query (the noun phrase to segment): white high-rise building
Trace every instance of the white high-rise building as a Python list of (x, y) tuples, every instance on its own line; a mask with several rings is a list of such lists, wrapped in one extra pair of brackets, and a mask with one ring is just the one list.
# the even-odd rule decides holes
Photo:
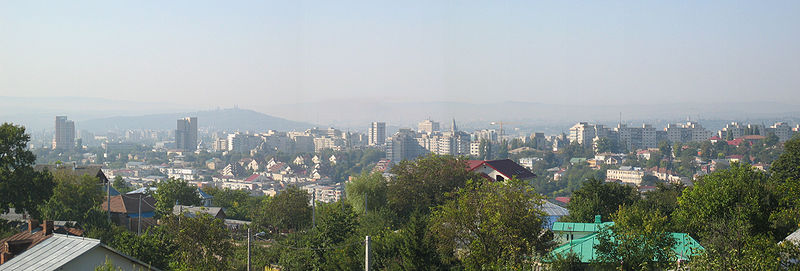
[(372, 122), (369, 130), (368, 141), (369, 145), (374, 146), (384, 145), (386, 141), (386, 126), (385, 122)]
[(596, 133), (594, 125), (589, 124), (586, 122), (580, 122), (570, 128), (569, 139), (570, 143), (575, 142), (582, 145), (591, 145), (596, 135)]
[(431, 134), (432, 133), (440, 130), (440, 126), (439, 122), (435, 122), (429, 119), (423, 121), (418, 124), (418, 132)]

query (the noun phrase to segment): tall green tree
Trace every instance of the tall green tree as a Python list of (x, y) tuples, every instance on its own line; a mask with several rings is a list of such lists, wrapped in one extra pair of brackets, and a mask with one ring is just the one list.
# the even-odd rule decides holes
[(291, 185), (290, 187), (262, 203), (262, 207), (258, 214), (254, 217), (254, 222), (256, 226), (275, 234), (285, 231), (296, 231), (307, 227), (311, 225), (312, 215), (312, 209), (310, 205), (310, 196), (306, 191)]
[(390, 170), (395, 175), (387, 185), (387, 195), (389, 207), (404, 221), (415, 211), (425, 214), (430, 213), (430, 208), (441, 204), (450, 198), (448, 193), (465, 186), (467, 180), (480, 178), (478, 174), (467, 171), (466, 158), (432, 154), (413, 161), (402, 161)]
[(741, 253), (751, 237), (762, 235), (772, 235), (774, 229), (769, 217), (776, 207), (776, 201), (765, 173), (753, 169), (750, 165), (734, 163), (730, 169), (717, 171), (698, 180), (693, 187), (687, 188), (678, 200), (678, 205), (673, 217), (678, 230), (689, 233), (700, 241), (703, 246), (707, 248), (709, 252), (719, 252), (711, 257), (723, 259), (732, 259), (743, 256)]
[(380, 172), (368, 173), (364, 172), (352, 181), (346, 184), (346, 201), (352, 206), (356, 213), (363, 214), (365, 210), (365, 203), (367, 204), (366, 208), (370, 210), (376, 210), (382, 208), (386, 205), (387, 197), (387, 184), (383, 176)]
[(610, 267), (618, 267), (624, 270), (661, 270), (669, 268), (675, 260), (672, 248), (677, 242), (669, 233), (667, 217), (659, 213), (643, 208), (638, 205), (622, 206), (612, 217), (614, 224), (598, 232), (598, 242), (595, 246), (597, 253), (598, 265)]
[(196, 187), (190, 185), (185, 180), (170, 178), (169, 179), (162, 181), (157, 184), (157, 189), (153, 195), (156, 200), (156, 212), (162, 216), (171, 214), (176, 202), (181, 205), (200, 205), (202, 202)]
[(177, 270), (227, 270), (231, 268), (229, 264), (232, 259), (233, 245), (230, 237), (230, 233), (222, 220), (214, 218), (207, 214), (200, 214), (194, 217), (169, 216), (164, 219), (164, 228), (172, 239), (175, 249), (172, 255), (172, 260), (169, 264), (170, 269)]
[(5, 213), (14, 207), (17, 213), (29, 212), (33, 217), (39, 217), (37, 206), (51, 197), (54, 183), (50, 174), (35, 171), (32, 166), (36, 160), (33, 153), (27, 149), (26, 145), (30, 138), (25, 132), (25, 128), (9, 123), (3, 123), (0, 127), (0, 213)]
[(569, 210), (569, 215), (563, 218), (565, 221), (574, 222), (586, 222), (593, 221), (595, 215), (599, 215), (608, 221), (610, 215), (617, 212), (618, 208), (622, 205), (631, 205), (638, 201), (640, 197), (638, 192), (634, 187), (613, 182), (605, 182), (599, 179), (593, 178), (585, 181), (580, 189), (576, 190), (573, 194), (567, 206)]
[(779, 229), (779, 235), (785, 235), (792, 231), (796, 230), (797, 226), (800, 222), (800, 136), (796, 136), (784, 143), (784, 151), (772, 165), (770, 169), (771, 174), (770, 179), (777, 184), (777, 192), (779, 200), (779, 210), (772, 214), (772, 220)]
[(497, 269), (516, 270), (521, 269), (530, 264), (534, 258), (542, 256), (552, 245), (552, 233), (543, 228), (543, 213), (539, 210), (544, 198), (534, 191), (532, 187), (514, 178), (505, 183), (474, 181), (454, 193), (455, 198), (436, 208), (431, 217), (431, 231), (436, 236), (440, 253), (448, 262), (461, 261), (466, 269), (473, 270)]
[(436, 241), (428, 229), (429, 218), (417, 212), (414, 212), (405, 227), (400, 231), (400, 241), (398, 247), (398, 268), (404, 270), (420, 270), (424, 269), (428, 270), (447, 269), (448, 266), (444, 265), (439, 256), (436, 245)]
[(39, 210), (43, 219), (52, 220), (66, 220), (83, 222), (92, 208), (99, 207), (104, 198), (104, 194), (101, 188), (100, 182), (97, 177), (86, 175), (81, 176), (75, 175), (65, 171), (55, 171), (54, 176), (56, 184), (52, 195), (44, 204), (39, 206)]

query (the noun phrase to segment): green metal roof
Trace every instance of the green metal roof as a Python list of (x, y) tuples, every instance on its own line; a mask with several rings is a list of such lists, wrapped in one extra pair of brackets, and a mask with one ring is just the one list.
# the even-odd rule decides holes
[[(565, 255), (570, 252), (574, 253), (578, 256), (582, 263), (590, 263), (594, 261), (597, 255), (594, 246), (599, 244), (596, 231), (594, 234), (588, 235), (582, 238), (576, 239), (569, 242), (554, 249), (551, 253), (551, 255)], [(699, 243), (686, 233), (671, 233), (676, 242), (672, 249), (679, 260), (687, 260), (692, 256), (700, 253), (703, 248)], [(572, 223), (575, 224), (593, 224), (591, 223)]]
[(555, 222), (553, 225), (552, 231), (557, 232), (557, 231), (570, 232), (596, 232), (600, 230), (602, 225), (604, 227), (610, 226), (614, 224), (613, 222), (597, 223), (583, 223), (561, 222)]

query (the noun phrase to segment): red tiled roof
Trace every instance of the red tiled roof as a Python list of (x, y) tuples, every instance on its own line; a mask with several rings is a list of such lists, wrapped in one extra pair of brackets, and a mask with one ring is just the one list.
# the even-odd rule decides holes
[(571, 199), (570, 197), (556, 197), (555, 200), (563, 203), (569, 203)]
[(486, 161), (483, 160), (468, 160), (467, 163), (466, 167), (468, 171), (469, 171), (473, 170), (481, 165)]
[[(110, 197), (111, 199), (111, 209), (110, 207), (112, 213), (137, 213), (139, 210), (139, 198), (140, 197), (122, 194), (120, 195)], [(151, 196), (145, 196), (141, 198), (141, 212), (150, 212), (154, 211), (155, 199)], [(106, 211), (108, 210), (108, 201), (104, 199), (104, 201), (101, 206), (102, 209)]]
[(252, 175), (246, 179), (245, 178), (245, 182), (251, 182), (257, 178), (261, 176), (257, 174), (254, 174)]

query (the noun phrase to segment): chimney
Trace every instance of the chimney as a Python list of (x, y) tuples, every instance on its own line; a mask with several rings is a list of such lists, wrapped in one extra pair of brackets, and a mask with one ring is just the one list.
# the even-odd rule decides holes
[(29, 219), (28, 222), (28, 231), (29, 233), (33, 233), (34, 230), (39, 227), (38, 223), (39, 223), (37, 220), (33, 219)]
[(51, 235), (53, 231), (53, 221), (51, 220), (44, 220), (42, 224), (44, 235)]
[(602, 223), (601, 219), (601, 215), (596, 215), (595, 218), (595, 222), (596, 224), (600, 224)]

